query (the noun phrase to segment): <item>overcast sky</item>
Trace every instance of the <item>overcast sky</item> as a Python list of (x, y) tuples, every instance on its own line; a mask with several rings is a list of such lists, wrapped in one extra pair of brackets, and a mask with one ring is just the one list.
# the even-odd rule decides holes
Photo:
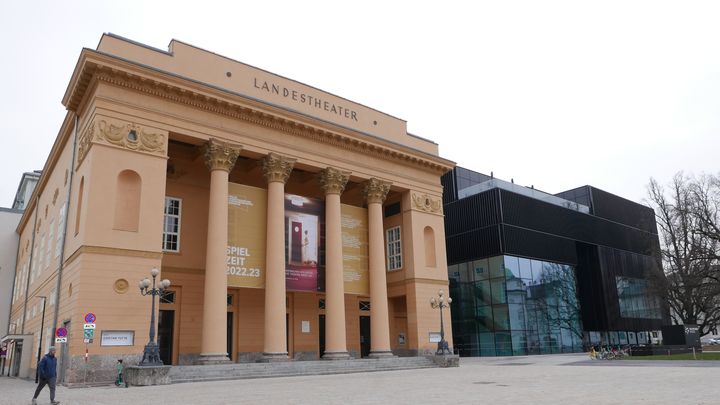
[(554, 193), (587, 183), (638, 202), (643, 201), (650, 176), (666, 183), (676, 171), (718, 173), (720, 146), (720, 2), (602, 2), (500, 1), (486, 2), (264, 1), (64, 1), (12, 1), (4, 2), (0, 20), (2, 42), (0, 126), (4, 132), (0, 160), (0, 206), (10, 206), (22, 173), (42, 168), (65, 115), (61, 100), (82, 47), (95, 48), (103, 32), (111, 32), (163, 50), (174, 38), (302, 82), (407, 120), (409, 132), (437, 141), (442, 156), (474, 170)]

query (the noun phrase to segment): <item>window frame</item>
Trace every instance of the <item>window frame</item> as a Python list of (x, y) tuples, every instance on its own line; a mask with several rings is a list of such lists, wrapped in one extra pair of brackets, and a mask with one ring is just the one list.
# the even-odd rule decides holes
[[(163, 252), (176, 253), (180, 253), (181, 239), (182, 208), (183, 203), (182, 198), (175, 197), (169, 196), (165, 196), (165, 204), (163, 210), (163, 227), (162, 248)], [(177, 232), (166, 232), (166, 221), (168, 216), (177, 217)], [(178, 215), (166, 213), (167, 204), (168, 200), (173, 200), (178, 202)], [(166, 235), (177, 235), (177, 240), (176, 249), (168, 249), (166, 243)]]
[[(402, 233), (401, 226), (397, 225), (386, 229), (385, 232), (386, 264), (388, 272), (402, 270), (404, 262), (403, 258), (402, 239)], [(391, 244), (397, 244), (397, 253), (393, 255), (390, 254)], [(397, 240), (391, 240), (391, 234), (397, 229)], [(395, 267), (391, 266), (392, 258), (397, 258), (394, 262), (396, 265)]]

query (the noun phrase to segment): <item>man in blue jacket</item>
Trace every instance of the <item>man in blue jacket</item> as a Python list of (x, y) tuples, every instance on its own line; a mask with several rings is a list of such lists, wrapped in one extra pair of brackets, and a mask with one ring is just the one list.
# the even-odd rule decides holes
[(51, 404), (55, 405), (59, 404), (59, 401), (55, 401), (56, 379), (57, 374), (56, 372), (57, 360), (55, 356), (56, 350), (54, 346), (50, 346), (47, 353), (43, 358), (38, 365), (38, 372), (39, 382), (32, 401), (32, 405), (37, 403), (37, 398), (45, 385), (49, 385)]

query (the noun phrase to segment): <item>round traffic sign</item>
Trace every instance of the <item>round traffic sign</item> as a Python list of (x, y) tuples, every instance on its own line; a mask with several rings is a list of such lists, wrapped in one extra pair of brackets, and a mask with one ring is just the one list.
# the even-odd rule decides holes
[(94, 313), (87, 313), (84, 318), (86, 323), (95, 323), (96, 317)]
[(59, 337), (66, 337), (67, 335), (67, 329), (61, 327), (56, 330), (56, 336)]

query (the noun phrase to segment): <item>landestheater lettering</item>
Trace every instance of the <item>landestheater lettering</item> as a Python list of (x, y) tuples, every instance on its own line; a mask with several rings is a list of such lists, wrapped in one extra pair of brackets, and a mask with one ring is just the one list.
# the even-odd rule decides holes
[(294, 90), (289, 88), (265, 81), (260, 81), (256, 78), (254, 78), (254, 88), (265, 91), (271, 94), (282, 95), (283, 97), (291, 99), (296, 102), (309, 105), (316, 108), (339, 115), (339, 116), (358, 121), (357, 112), (347, 108), (307, 94), (300, 91)]

